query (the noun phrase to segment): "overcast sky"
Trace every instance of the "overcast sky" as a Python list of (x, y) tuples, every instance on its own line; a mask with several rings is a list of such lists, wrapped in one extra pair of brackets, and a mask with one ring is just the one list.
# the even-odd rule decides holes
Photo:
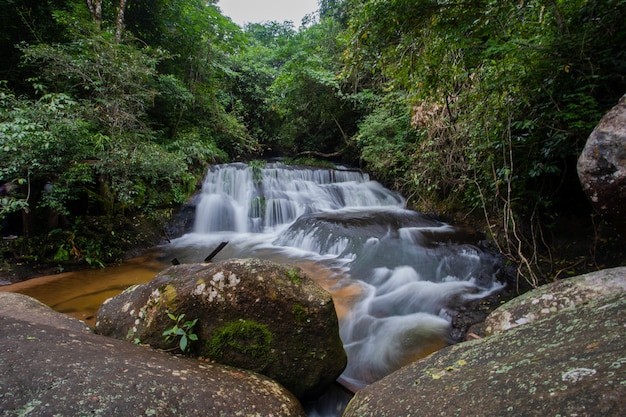
[(292, 21), (297, 29), (300, 26), (302, 18), (307, 14), (314, 12), (318, 9), (318, 4), (317, 0), (219, 0), (217, 5), (221, 9), (223, 14), (229, 17), (236, 23), (242, 26), (246, 23), (256, 23), (264, 21), (275, 21), (282, 22), (286, 20)]

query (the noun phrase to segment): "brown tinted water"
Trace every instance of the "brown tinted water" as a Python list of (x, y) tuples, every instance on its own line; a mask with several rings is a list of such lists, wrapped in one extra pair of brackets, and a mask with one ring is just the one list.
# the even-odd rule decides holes
[[(153, 252), (141, 257), (132, 259), (118, 266), (113, 266), (102, 269), (89, 269), (63, 273), (35, 278), (22, 282), (4, 286), (0, 286), (0, 291), (19, 293), (33, 297), (57, 311), (82, 320), (94, 328), (96, 314), (101, 304), (107, 299), (120, 293), (130, 286), (147, 282), (171, 264), (159, 259), (159, 253)], [(338, 285), (330, 270), (313, 262), (301, 262), (296, 265), (300, 267), (309, 275), (332, 294), (339, 319), (346, 314), (354, 298), (359, 295), (359, 287), (355, 285), (347, 286)]]
[(93, 327), (95, 323), (95, 316), (100, 305), (107, 299), (118, 294), (130, 286), (150, 281), (156, 274), (168, 266), (157, 258), (156, 252), (141, 257), (132, 259), (119, 266), (113, 266), (102, 269), (90, 269), (64, 273), (36, 278), (10, 285), (0, 287), (0, 291), (21, 293), (33, 297), (57, 311), (85, 321)]

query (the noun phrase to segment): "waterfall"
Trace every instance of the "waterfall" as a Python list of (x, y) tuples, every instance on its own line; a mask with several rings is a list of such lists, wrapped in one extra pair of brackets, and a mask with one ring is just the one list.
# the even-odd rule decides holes
[(332, 293), (339, 314), (341, 335), (348, 357), (348, 366), (339, 381), (354, 391), (381, 378), (408, 363), (449, 343), (452, 317), (461, 305), (482, 298), (503, 287), (495, 278), (499, 268), (498, 257), (481, 245), (480, 238), (430, 216), (405, 209), (405, 200), (359, 171), (338, 168), (334, 169), (291, 167), (277, 163), (254, 166), (239, 164), (216, 165), (207, 172), (197, 206), (194, 232), (177, 240), (174, 245), (185, 249), (190, 261), (201, 260), (211, 246), (222, 240), (230, 241), (223, 257), (260, 257), (327, 270), (325, 281), (319, 283)]
[(373, 181), (365, 174), (359, 171), (334, 169), (294, 168), (279, 164), (270, 164), (260, 167), (249, 167), (243, 163), (213, 166), (207, 174), (203, 183), (201, 199), (196, 212), (195, 233), (204, 233), (228, 231), (243, 233), (271, 231), (291, 223), (304, 214), (353, 207), (404, 206), (404, 199)]

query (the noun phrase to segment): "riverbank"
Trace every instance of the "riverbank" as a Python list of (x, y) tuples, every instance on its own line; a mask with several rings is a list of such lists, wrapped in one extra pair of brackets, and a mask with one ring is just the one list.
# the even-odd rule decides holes
[[(94, 242), (98, 241), (98, 254), (90, 253), (89, 248), (73, 241), (71, 244), (76, 255), (68, 259), (58, 259), (55, 253), (58, 249), (59, 242), (52, 244), (50, 236), (16, 237), (3, 237), (0, 250), (0, 286), (21, 282), (39, 277), (90, 269), (96, 270), (119, 265), (128, 260), (142, 256), (157, 246), (183, 234), (185, 230), (185, 224), (189, 223), (187, 203), (180, 207), (156, 211), (149, 216), (133, 216), (129, 218), (121, 217), (118, 222), (102, 221), (96, 217), (84, 218), (79, 222), (85, 236), (89, 233), (91, 241), (83, 241), (84, 245), (97, 246)], [(67, 233), (79, 235), (78, 229)], [(100, 238), (96, 237), (98, 233), (102, 234)]]
[(51, 280), (66, 273), (89, 270), (97, 271), (119, 266), (121, 263), (137, 258), (141, 258), (153, 248), (145, 247), (137, 247), (127, 253), (122, 260), (103, 266), (92, 266), (85, 262), (75, 263), (38, 263), (29, 261), (12, 263), (6, 261), (0, 265), (0, 287), (15, 284), (25, 283), (24, 287), (35, 285), (37, 284), (29, 282), (35, 279), (44, 278)]

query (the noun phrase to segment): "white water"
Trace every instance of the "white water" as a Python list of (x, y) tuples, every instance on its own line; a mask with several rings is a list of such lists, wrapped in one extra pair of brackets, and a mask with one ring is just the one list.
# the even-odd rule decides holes
[(469, 300), (483, 297), (501, 287), (495, 280), (496, 264), (494, 257), (470, 243), (453, 243), (457, 232), (454, 227), (423, 215), (403, 209), (405, 200), (358, 171), (309, 169), (294, 169), (278, 164), (268, 164), (260, 168), (250, 168), (243, 164), (214, 166), (207, 174), (197, 206), (194, 232), (172, 242), (182, 262), (200, 262), (221, 240), (230, 242), (215, 259), (257, 257), (301, 265), (333, 295), (340, 318), (340, 332), (348, 357), (348, 365), (339, 382), (352, 389), (359, 389), (423, 355), (444, 345), (450, 330), (451, 316), (459, 305)]
[(291, 223), (303, 214), (328, 210), (335, 210), (348, 207), (402, 206), (405, 202), (401, 197), (383, 188), (380, 184), (370, 181), (367, 175), (354, 171), (308, 169), (292, 169), (276, 164), (268, 164), (263, 168), (249, 168), (243, 164), (231, 164), (212, 167), (205, 179), (202, 191), (202, 198), (197, 208), (195, 232), (204, 234), (223, 231), (243, 233), (248, 232), (272, 232)]

